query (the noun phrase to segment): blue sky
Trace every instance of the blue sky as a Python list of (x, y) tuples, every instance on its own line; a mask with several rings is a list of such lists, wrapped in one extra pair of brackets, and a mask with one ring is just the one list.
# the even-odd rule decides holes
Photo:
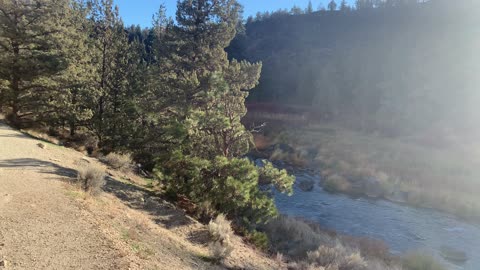
[[(151, 25), (152, 15), (157, 11), (160, 4), (165, 3), (169, 15), (174, 16), (177, 0), (114, 0), (117, 5), (119, 6), (121, 15), (126, 25), (134, 24), (138, 24), (143, 27), (147, 27)], [(291, 8), (294, 4), (303, 8), (307, 6), (309, 0), (238, 0), (244, 7), (246, 17), (247, 15), (253, 15), (259, 11), (272, 11), (281, 8)], [(322, 3), (325, 7), (330, 0), (312, 0), (313, 6), (315, 10)], [(339, 4), (341, 0), (335, 1)], [(347, 2), (354, 2), (351, 0)]]

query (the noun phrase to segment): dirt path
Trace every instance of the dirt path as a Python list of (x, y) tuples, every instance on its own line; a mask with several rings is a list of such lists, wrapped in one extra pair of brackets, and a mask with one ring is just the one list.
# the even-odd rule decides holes
[[(186, 216), (172, 205), (155, 196), (140, 186), (117, 180), (121, 178), (121, 173), (113, 171), (113, 177), (109, 177), (105, 189), (105, 193), (98, 198), (89, 197), (69, 183), (75, 178), (78, 163), (86, 158), (83, 154), (70, 149), (43, 142), (46, 148), (39, 147), (40, 141), (29, 137), (11, 128), (0, 122), (0, 270), (6, 261), (6, 269), (175, 269), (216, 269), (225, 267), (239, 269), (279, 269), (278, 263), (253, 250), (238, 239), (237, 247), (232, 255), (223, 266), (214, 266), (202, 259), (208, 256), (208, 233), (203, 225)], [(93, 163), (99, 163), (95, 159), (89, 159)]]
[(38, 142), (0, 123), (0, 257), (3, 256), (11, 269), (121, 269), (127, 262), (122, 261), (120, 252), (114, 248), (112, 242), (95, 226), (95, 222), (89, 217), (89, 213), (81, 209), (78, 204), (72, 203), (71, 199), (65, 195), (63, 182), (56, 180), (65, 177), (74, 176), (75, 172), (71, 169), (57, 165), (54, 161), (66, 158), (66, 154), (59, 149), (43, 149), (37, 146)]

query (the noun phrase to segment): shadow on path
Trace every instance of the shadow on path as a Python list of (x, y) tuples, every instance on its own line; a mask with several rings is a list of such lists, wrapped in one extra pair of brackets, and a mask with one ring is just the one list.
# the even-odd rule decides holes
[(152, 191), (130, 184), (119, 181), (111, 177), (107, 177), (106, 185), (104, 187), (105, 192), (113, 194), (131, 208), (144, 211), (153, 216), (154, 216), (154, 220), (157, 224), (161, 224), (170, 229), (177, 227), (186, 226), (194, 223), (194, 221), (186, 215), (182, 210), (178, 209), (172, 204), (167, 202)]
[(20, 168), (36, 170), (40, 172), (40, 173), (57, 175), (63, 177), (71, 178), (75, 178), (77, 174), (76, 170), (64, 167), (61, 166), (52, 162), (31, 158), (20, 158), (17, 159), (0, 160), (0, 168)]
[[(106, 177), (106, 184), (103, 188), (105, 192), (112, 194), (118, 198), (131, 208), (144, 211), (153, 216), (155, 222), (168, 228), (172, 228), (190, 225), (194, 223), (193, 219), (189, 218), (182, 210), (178, 209), (172, 204), (167, 202), (152, 191), (130, 184), (119, 181), (111, 177)], [(17, 159), (0, 160), (0, 168), (23, 169), (35, 170), (40, 173), (61, 176), (72, 180), (76, 178), (77, 172), (76, 170), (64, 167), (52, 162), (31, 158), (21, 158)], [(194, 236), (193, 238), (198, 238)]]

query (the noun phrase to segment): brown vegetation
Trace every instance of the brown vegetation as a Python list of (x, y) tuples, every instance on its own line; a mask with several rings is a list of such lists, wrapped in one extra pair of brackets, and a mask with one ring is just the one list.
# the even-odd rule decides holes
[(387, 246), (382, 242), (377, 240), (362, 238), (340, 235), (334, 232), (323, 229), (317, 225), (304, 221), (290, 217), (282, 216), (270, 222), (263, 228), (269, 238), (272, 252), (275, 252), (290, 261), (289, 268), (298, 270), (311, 269), (363, 269), (380, 270), (401, 269), (397, 259), (390, 254)]
[[(420, 133), (416, 136), (402, 137), (388, 137), (377, 134), (368, 134), (348, 129), (332, 124), (309, 124), (290, 126), (288, 120), (270, 123), (262, 135), (268, 138), (272, 145), (282, 143), (294, 147), (294, 153), (275, 153), (274, 158), (288, 160), (292, 156), (297, 156), (309, 149), (317, 154), (312, 158), (306, 155), (301, 156), (309, 159), (303, 163), (320, 170), (326, 190), (392, 200), (416, 206), (434, 208), (452, 213), (468, 219), (480, 219), (480, 201), (474, 191), (480, 189), (479, 182), (475, 180), (480, 177), (480, 146), (472, 140), (463, 140), (450, 134), (449, 143), (434, 146), (418, 143), (428, 138), (439, 137), (434, 133)], [(257, 123), (264, 118), (256, 118)]]
[(118, 170), (125, 171), (125, 172), (131, 170), (133, 166), (131, 165), (133, 164), (132, 157), (128, 154), (123, 154), (112, 152), (107, 155), (101, 158), (101, 162), (102, 161), (109, 166), (114, 169)]
[(418, 252), (416, 253), (411, 253), (406, 255), (403, 259), (403, 266), (405, 269), (412, 270), (446, 270), (446, 268), (442, 265), (441, 265), (430, 255)]
[(105, 171), (97, 165), (89, 164), (88, 165), (84, 165), (79, 168), (78, 172), (77, 177), (79, 184), (83, 190), (92, 194), (93, 195), (98, 195), (102, 190), (102, 188), (105, 184)]
[(224, 215), (220, 214), (213, 220), (208, 224), (208, 228), (213, 242), (209, 244), (209, 248), (211, 252), (211, 254), (215, 261), (221, 261), (230, 255), (234, 248), (232, 243), (234, 235), (234, 233), (231, 226), (231, 222), (226, 219)]

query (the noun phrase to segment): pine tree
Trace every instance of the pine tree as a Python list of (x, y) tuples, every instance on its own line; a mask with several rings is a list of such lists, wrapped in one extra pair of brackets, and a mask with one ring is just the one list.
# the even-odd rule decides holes
[(57, 80), (59, 83), (56, 97), (57, 103), (52, 105), (55, 109), (49, 120), (50, 125), (54, 126), (67, 123), (70, 130), (70, 135), (74, 136), (78, 126), (86, 126), (93, 116), (95, 109), (95, 105), (99, 95), (94, 83), (98, 79), (94, 64), (95, 50), (93, 41), (89, 37), (92, 30), (92, 25), (87, 19), (88, 8), (83, 2), (77, 1), (72, 1), (65, 18), (68, 22), (68, 27), (63, 36), (62, 41), (64, 45), (63, 53), (69, 63), (68, 67)]
[(308, 5), (306, 9), (306, 13), (308, 14), (313, 13), (313, 6), (311, 0), (310, 2), (309, 0)]
[[(173, 29), (168, 46), (171, 53), (167, 60), (174, 69), (173, 75), (168, 81), (170, 96), (176, 97), (169, 111), (175, 121), (165, 128), (172, 131), (171, 135), (165, 137), (175, 138), (168, 152), (160, 158), (161, 162), (157, 168), (160, 176), (165, 180), (168, 190), (175, 194), (184, 194), (198, 204), (207, 204), (217, 210), (225, 213), (242, 224), (263, 221), (276, 213), (272, 199), (258, 189), (259, 174), (253, 163), (241, 157), (249, 150), (251, 135), (241, 123), (241, 118), (246, 114), (245, 100), (249, 92), (258, 82), (261, 65), (245, 62), (229, 61), (225, 49), (234, 37), (239, 17), (239, 5), (233, 0), (212, 1), (196, 0), (179, 1), (177, 15), (178, 24)], [(268, 172), (265, 176), (280, 175), (279, 181), (285, 183), (286, 191), (290, 191), (293, 179), (275, 169)], [(227, 203), (224, 198), (232, 198)]]
[(290, 14), (291, 13), (293, 15), (299, 15), (303, 14), (303, 10), (299, 7), (295, 5), (291, 8)]
[(331, 0), (328, 5), (329, 12), (330, 11), (335, 11), (337, 9), (337, 5), (335, 1), (336, 0)]
[(99, 96), (93, 122), (91, 127), (95, 132), (99, 140), (101, 145), (111, 148), (115, 148), (120, 136), (118, 133), (121, 120), (126, 120), (122, 116), (122, 112), (120, 108), (126, 90), (128, 82), (127, 78), (128, 72), (133, 71), (128, 64), (132, 63), (130, 56), (128, 37), (119, 15), (118, 7), (113, 6), (113, 0), (89, 0), (90, 12), (90, 19), (93, 25), (92, 40), (94, 40), (95, 50), (97, 60), (95, 64), (98, 81), (97, 80), (96, 86)]
[(32, 120), (40, 119), (50, 112), (50, 104), (56, 100), (53, 90), (57, 88), (58, 83), (54, 78), (69, 66), (62, 52), (61, 40), (63, 32), (66, 25), (65, 16), (68, 6), (68, 2), (63, 0), (19, 1), (6, 0), (0, 2), (0, 81), (4, 80), (1, 101), (11, 110), (9, 116), (11, 121), (16, 124), (20, 124), (28, 118)]
[(351, 9), (349, 5), (347, 4), (346, 0), (342, 0), (340, 6), (340, 11), (347, 12), (345, 11), (350, 11)]

